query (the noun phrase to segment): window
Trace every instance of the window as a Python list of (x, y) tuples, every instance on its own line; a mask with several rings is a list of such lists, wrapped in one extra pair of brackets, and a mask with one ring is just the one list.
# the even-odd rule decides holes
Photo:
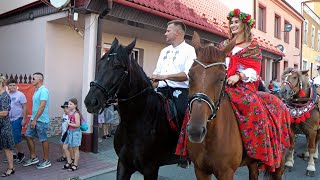
[(298, 48), (299, 48), (300, 38), (300, 31), (297, 27), (295, 30), (295, 47)]
[(262, 31), (266, 32), (266, 7), (260, 4), (259, 5), (259, 10), (258, 14), (259, 12), (258, 23), (258, 29)]
[(309, 21), (305, 20), (304, 25), (304, 44), (307, 44), (307, 40), (308, 26), (308, 22)]
[(284, 61), (284, 71), (288, 66), (288, 61)]
[[(284, 42), (289, 43), (289, 33), (291, 32), (284, 32)], [(287, 21), (285, 21), (284, 26), (284, 30), (286, 26), (286, 25), (291, 24)]]
[(275, 37), (280, 39), (281, 38), (280, 33), (281, 20), (280, 16), (276, 15), (275, 15), (274, 30), (274, 35)]
[(303, 60), (302, 65), (302, 70), (307, 70), (308, 68), (308, 61), (307, 60)]
[[(139, 48), (135, 48), (132, 50), (132, 54), (131, 54), (134, 60), (136, 60), (141, 67), (143, 67), (143, 58), (144, 50)], [(104, 52), (102, 52), (102, 55), (108, 51), (110, 49), (111, 45), (112, 44), (106, 43), (105, 44), (104, 42), (103, 47)]]
[(318, 30), (318, 34), (317, 43), (318, 41), (317, 46), (317, 51), (320, 51), (320, 30)]
[(313, 48), (314, 50), (315, 36), (315, 28), (312, 24), (311, 40), (311, 48)]

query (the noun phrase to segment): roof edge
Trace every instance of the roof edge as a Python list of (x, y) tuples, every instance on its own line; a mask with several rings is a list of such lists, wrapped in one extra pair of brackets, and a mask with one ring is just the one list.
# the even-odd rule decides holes
[(164, 13), (148, 7), (131, 2), (122, 0), (113, 0), (113, 2), (126, 6), (133, 8), (138, 9), (145, 12), (160, 16), (171, 20), (178, 19), (182, 21), (187, 25), (212, 33), (226, 38), (228, 37), (227, 34), (224, 33), (217, 30), (216, 28), (214, 29), (209, 28), (192, 22), (175, 16)]
[(9, 11), (2, 14), (0, 14), (0, 18), (1, 18), (12, 15), (13, 14), (29, 9), (40, 5), (43, 3), (39, 0), (34, 2), (20, 7)]

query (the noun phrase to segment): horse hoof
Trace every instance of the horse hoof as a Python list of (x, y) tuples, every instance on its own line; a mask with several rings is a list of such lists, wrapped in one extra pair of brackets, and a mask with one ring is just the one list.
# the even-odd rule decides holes
[(291, 166), (286, 166), (286, 170), (287, 168), (288, 172), (292, 172), (293, 171), (293, 167)]
[(315, 176), (315, 171), (311, 171), (307, 170), (306, 172), (306, 176), (313, 177)]

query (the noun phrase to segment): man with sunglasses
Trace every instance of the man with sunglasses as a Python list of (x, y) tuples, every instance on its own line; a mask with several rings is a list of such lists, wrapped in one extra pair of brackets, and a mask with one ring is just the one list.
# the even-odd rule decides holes
[(16, 84), (17, 84), (16, 80), (12, 79), (10, 79), (8, 83), (8, 88), (11, 101), (11, 110), (9, 111), (9, 115), (12, 127), (15, 146), (18, 154), (13, 155), (14, 161), (18, 163), (22, 163), (25, 158), (25, 156), (22, 150), (22, 146), (21, 142), (22, 140), (21, 136), (22, 126), (24, 126), (26, 122), (27, 114), (27, 108), (26, 101), (27, 103), (26, 97), (23, 93), (18, 90)]
[[(25, 162), (22, 166), (29, 166), (37, 163), (36, 169), (41, 169), (46, 168), (51, 166), (51, 162), (49, 160), (49, 145), (47, 139), (47, 133), (49, 126), (50, 121), (48, 112), (49, 110), (49, 92), (47, 88), (43, 84), (44, 77), (42, 73), (37, 72), (33, 74), (32, 83), (36, 88), (35, 92), (32, 99), (33, 100), (32, 109), (32, 116), (28, 125), (27, 130), (25, 134), (28, 146), (30, 153), (30, 159)], [(35, 144), (33, 138), (37, 135), (40, 142), (42, 142), (43, 154), (43, 161), (39, 162), (39, 160), (35, 152)]]

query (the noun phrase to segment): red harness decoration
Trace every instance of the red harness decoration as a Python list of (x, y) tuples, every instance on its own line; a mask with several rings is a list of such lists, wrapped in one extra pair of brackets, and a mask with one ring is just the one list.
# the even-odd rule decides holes
[[(316, 107), (316, 103), (318, 100), (316, 92), (314, 87), (311, 87), (310, 90), (310, 100), (307, 102), (303, 104), (293, 103), (285, 103), (287, 107), (288, 108), (292, 119), (292, 123), (294, 123), (298, 124), (302, 122), (305, 122), (306, 119), (310, 118), (310, 111), (311, 111)], [(302, 91), (303, 92), (301, 89), (300, 92)]]

